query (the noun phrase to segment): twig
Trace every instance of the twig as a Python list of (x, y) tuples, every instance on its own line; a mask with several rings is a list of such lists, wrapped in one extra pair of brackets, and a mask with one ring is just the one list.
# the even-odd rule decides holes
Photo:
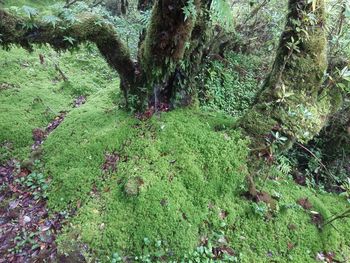
[(64, 73), (59, 67), (58, 64), (55, 63), (54, 66), (55, 64), (55, 68), (59, 73), (62, 77), (65, 82), (69, 81), (68, 80), (68, 79)]
[(80, 0), (71, 0), (73, 1), (66, 0), (66, 4), (65, 4), (64, 8), (68, 8), (75, 3), (79, 1)]
[(94, 3), (91, 3), (93, 4), (89, 7), (92, 8), (93, 8), (97, 6), (103, 2), (103, 0), (99, 0), (101, 1), (94, 1)]
[(350, 208), (341, 213), (337, 215), (333, 216), (333, 218), (325, 222), (322, 226), (323, 227), (327, 225), (332, 223), (333, 222), (338, 219), (349, 218), (350, 216)]

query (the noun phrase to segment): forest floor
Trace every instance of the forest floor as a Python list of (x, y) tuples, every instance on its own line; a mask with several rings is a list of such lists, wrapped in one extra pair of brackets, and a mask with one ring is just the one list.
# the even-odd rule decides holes
[[(85, 47), (73, 53), (58, 54), (48, 47), (42, 47), (31, 53), (15, 47), (8, 52), (0, 49), (0, 262), (233, 262), (350, 262), (350, 221), (343, 218), (330, 224), (324, 224), (335, 215), (341, 213), (348, 204), (346, 198), (296, 184), (291, 176), (275, 165), (261, 178), (267, 178), (263, 190), (271, 194), (277, 205), (270, 207), (263, 202), (256, 203), (245, 198), (247, 169), (248, 142), (239, 131), (232, 129), (236, 118), (214, 111), (196, 108), (178, 110), (155, 114), (152, 118), (141, 119), (118, 108), (118, 79), (94, 48)], [(241, 97), (236, 97), (230, 112), (238, 112), (243, 107)], [(250, 78), (250, 97), (254, 96), (255, 82)], [(26, 0), (15, 0), (7, 4), (28, 4)], [(227, 94), (236, 94), (242, 91), (226, 90)], [(250, 69), (240, 68), (249, 77)], [(230, 82), (237, 81), (228, 73)], [(35, 1), (30, 1), (34, 6), (39, 4)]]
[[(0, 51), (0, 107), (1, 179), (0, 197), (1, 203), (0, 262), (31, 262), (36, 260), (81, 262), (98, 259), (103, 262), (116, 262), (123, 260), (146, 262), (165, 261), (167, 257), (182, 258), (185, 263), (194, 260), (201, 263), (209, 258), (230, 262), (346, 262), (349, 258), (350, 223), (344, 220), (336, 221), (331, 225), (321, 226), (325, 221), (340, 212), (346, 205), (346, 200), (336, 195), (317, 191), (295, 184), (291, 178), (272, 168), (264, 190), (272, 194), (278, 205), (272, 210), (263, 203), (253, 203), (244, 197), (244, 179), (247, 172), (247, 143), (238, 132), (230, 129), (235, 119), (218, 113), (190, 109), (158, 114), (147, 120), (140, 120), (118, 109), (115, 103), (118, 89), (118, 79), (107, 67), (99, 56), (84, 49), (74, 54), (64, 54), (59, 58), (52, 50), (45, 48), (31, 54), (15, 47), (10, 52)], [(55, 65), (59, 66), (68, 81), (66, 81)]]

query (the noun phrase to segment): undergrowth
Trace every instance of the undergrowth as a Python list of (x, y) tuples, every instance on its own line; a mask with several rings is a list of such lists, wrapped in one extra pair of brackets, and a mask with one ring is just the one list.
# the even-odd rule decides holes
[(212, 60), (206, 67), (206, 71), (204, 74), (204, 88), (199, 96), (202, 103), (202, 108), (216, 111), (220, 111), (233, 116), (241, 116), (252, 104), (257, 92), (260, 88), (268, 67), (264, 63), (262, 59), (256, 55), (250, 54), (240, 54), (230, 52), (224, 56), (226, 57), (219, 60)]

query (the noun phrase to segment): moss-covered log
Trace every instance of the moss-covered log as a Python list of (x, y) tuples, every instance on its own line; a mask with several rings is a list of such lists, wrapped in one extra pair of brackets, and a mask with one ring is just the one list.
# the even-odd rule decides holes
[(134, 82), (135, 69), (134, 64), (126, 47), (119, 38), (112, 26), (102, 21), (99, 17), (89, 14), (81, 14), (78, 21), (74, 23), (62, 22), (55, 26), (51, 24), (40, 21), (31, 21), (32, 27), (27, 26), (28, 22), (24, 19), (0, 9), (0, 45), (6, 48), (13, 44), (22, 46), (27, 49), (31, 50), (33, 44), (48, 44), (57, 50), (66, 50), (77, 46), (82, 43), (87, 42), (95, 43), (99, 50), (110, 66), (116, 70), (120, 75), (122, 80), (130, 84)]

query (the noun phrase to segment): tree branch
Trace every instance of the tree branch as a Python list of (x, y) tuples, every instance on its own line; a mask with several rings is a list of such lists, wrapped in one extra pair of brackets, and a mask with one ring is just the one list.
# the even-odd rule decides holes
[(118, 72), (122, 80), (131, 83), (134, 81), (135, 67), (130, 55), (129, 51), (119, 38), (117, 34), (112, 26), (102, 21), (99, 17), (89, 14), (82, 14), (77, 22), (73, 24), (66, 22), (61, 22), (55, 26), (51, 24), (38, 21), (34, 26), (28, 27), (26, 20), (0, 9), (0, 46), (7, 48), (12, 44), (21, 46), (31, 51), (33, 44), (48, 44), (57, 50), (65, 50), (73, 48), (85, 42), (90, 42), (95, 43), (100, 52), (110, 66)]

